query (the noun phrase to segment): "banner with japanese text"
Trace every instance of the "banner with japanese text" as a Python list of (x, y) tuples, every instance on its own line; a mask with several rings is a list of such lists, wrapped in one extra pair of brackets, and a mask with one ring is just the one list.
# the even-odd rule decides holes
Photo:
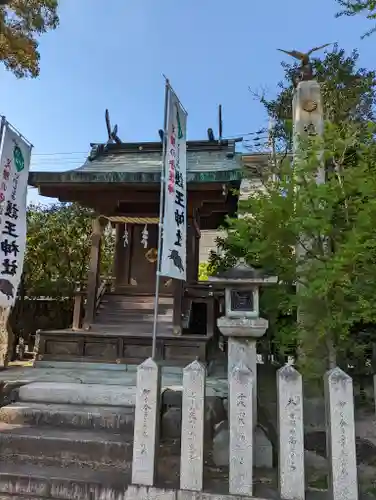
[(186, 281), (186, 251), (187, 213), (186, 160), (186, 129), (187, 115), (174, 92), (169, 88), (166, 151), (164, 169), (165, 186), (164, 199), (163, 233), (160, 275)]
[(14, 305), (22, 274), (26, 242), (26, 210), (28, 178), (31, 155), (31, 145), (27, 144), (6, 122), (3, 139), (3, 145), (0, 158), (0, 307), (8, 308)]

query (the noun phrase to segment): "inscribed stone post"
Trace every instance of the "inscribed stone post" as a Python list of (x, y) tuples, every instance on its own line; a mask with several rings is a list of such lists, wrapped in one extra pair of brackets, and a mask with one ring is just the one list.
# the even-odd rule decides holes
[(325, 397), (327, 428), (327, 443), (328, 455), (330, 463), (330, 479), (329, 486), (331, 490), (333, 500), (358, 500), (358, 494), (355, 431), (353, 385), (351, 377), (344, 373), (340, 368), (336, 367), (325, 374)]
[(244, 363), (240, 362), (233, 369), (229, 377), (229, 397), (230, 401), (229, 410), (229, 428), (230, 432), (229, 447), (229, 490), (230, 494), (252, 496), (253, 482), (253, 378), (252, 373)]
[(292, 366), (287, 365), (278, 370), (277, 375), (278, 421), (279, 447), (279, 485), (280, 495), (282, 499), (304, 500), (305, 496), (304, 450), (303, 408), (302, 377)]
[(241, 363), (244, 364), (250, 371), (252, 375), (253, 397), (252, 407), (253, 409), (253, 422), (254, 428), (257, 424), (257, 356), (256, 341), (251, 338), (245, 338), (231, 337), (228, 338), (228, 378), (230, 379), (233, 368)]
[(185, 490), (202, 491), (203, 485), (204, 443), (204, 428), (205, 394), (206, 370), (204, 366), (198, 361), (194, 361), (184, 369), (183, 374), (182, 422), (181, 443), (180, 488)]
[[(299, 142), (302, 137), (313, 136), (322, 136), (324, 129), (323, 110), (320, 85), (316, 80), (300, 81), (294, 92), (293, 103), (293, 148), (294, 154), (299, 154)], [(318, 158), (318, 169), (316, 179), (318, 184), (325, 182), (325, 170), (321, 162), (321, 158)]]
[(154, 486), (156, 466), (156, 454), (158, 447), (159, 435), (160, 383), (160, 369), (153, 359), (150, 358), (137, 367), (137, 386), (135, 412), (133, 453), (132, 474), (132, 483), (147, 486)]
[[(301, 139), (310, 136), (322, 136), (324, 130), (323, 109), (320, 85), (316, 80), (300, 81), (294, 92), (292, 105), (293, 111), (293, 147), (294, 161), (298, 161), (300, 153), (300, 145)], [(300, 237), (302, 241), (303, 245), (298, 242), (296, 249), (296, 254), (298, 258), (303, 257), (306, 252), (306, 248), (309, 248), (311, 244), (310, 238), (305, 234), (301, 234)], [(316, 177), (316, 181), (319, 185), (325, 182), (325, 169), (322, 163), (322, 156), (320, 152), (318, 159), (318, 165)], [(304, 317), (308, 317), (308, 311), (299, 306), (297, 313), (298, 323), (304, 324)], [(298, 279), (296, 290), (299, 295), (304, 284)]]

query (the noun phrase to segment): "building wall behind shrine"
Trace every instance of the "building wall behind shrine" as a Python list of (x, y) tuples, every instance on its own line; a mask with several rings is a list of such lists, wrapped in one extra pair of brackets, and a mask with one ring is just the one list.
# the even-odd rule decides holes
[(224, 235), (224, 233), (218, 230), (202, 230), (201, 233), (200, 243), (199, 256), (199, 262), (201, 263), (207, 261), (209, 256), (210, 251), (216, 249), (216, 243), (215, 241), (218, 236)]
[[(222, 231), (216, 230), (201, 230), (200, 246), (199, 259), (200, 263), (207, 262), (210, 251), (216, 249), (216, 243), (215, 241), (218, 236), (223, 236), (226, 234)], [(262, 185), (259, 179), (255, 177), (248, 179), (243, 179), (241, 183), (239, 198), (241, 200), (245, 200), (249, 197), (252, 192), (262, 188)]]

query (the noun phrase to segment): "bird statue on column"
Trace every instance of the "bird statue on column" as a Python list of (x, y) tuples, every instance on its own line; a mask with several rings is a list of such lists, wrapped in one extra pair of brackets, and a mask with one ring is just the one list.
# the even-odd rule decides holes
[(296, 87), (299, 81), (308, 81), (314, 78), (313, 72), (313, 68), (310, 59), (311, 54), (322, 49), (332, 45), (332, 43), (328, 43), (314, 48), (305, 53), (296, 50), (288, 51), (281, 49), (276, 49), (279, 51), (285, 53), (290, 56), (301, 61), (301, 65), (299, 74), (296, 79), (294, 77), (294, 84)]

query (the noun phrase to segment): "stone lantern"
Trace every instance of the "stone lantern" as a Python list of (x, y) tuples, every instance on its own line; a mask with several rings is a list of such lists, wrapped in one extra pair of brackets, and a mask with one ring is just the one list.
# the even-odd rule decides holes
[(256, 345), (257, 339), (264, 335), (268, 327), (268, 321), (259, 315), (259, 291), (261, 286), (278, 283), (278, 277), (268, 275), (261, 270), (253, 268), (241, 260), (236, 266), (209, 278), (210, 282), (217, 285), (223, 285), (225, 289), (225, 315), (217, 319), (217, 325), (222, 335), (228, 338), (228, 373), (232, 372), (233, 368), (241, 362), (251, 370), (254, 378), (253, 404), (254, 412), (254, 426), (257, 421), (257, 356)]

